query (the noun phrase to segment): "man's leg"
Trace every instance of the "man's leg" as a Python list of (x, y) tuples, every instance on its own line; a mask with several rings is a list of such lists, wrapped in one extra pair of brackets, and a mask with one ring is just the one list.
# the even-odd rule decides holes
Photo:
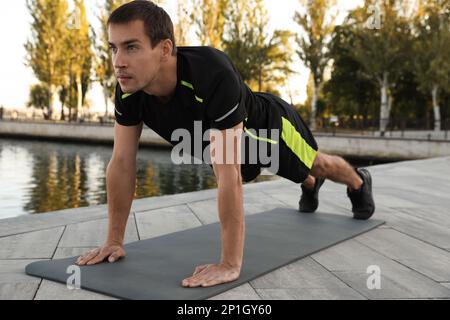
[(329, 155), (321, 152), (318, 152), (312, 167), (310, 174), (303, 184), (307, 189), (313, 189), (315, 184), (315, 177), (321, 177), (337, 183), (341, 183), (347, 185), (351, 191), (360, 189), (363, 183), (363, 181), (350, 164), (342, 158), (338, 156)]
[(315, 160), (311, 169), (310, 174), (302, 184), (303, 193), (299, 203), (300, 205), (300, 211), (307, 212), (313, 212), (317, 209), (318, 203), (318, 194), (320, 187), (323, 183), (323, 179), (328, 179), (337, 183), (341, 183), (347, 185), (347, 193), (352, 203), (352, 210), (355, 219), (369, 219), (374, 212), (375, 206), (372, 194), (372, 181), (370, 173), (365, 169), (360, 168), (356, 170), (342, 158), (338, 156), (334, 156), (318, 152)]

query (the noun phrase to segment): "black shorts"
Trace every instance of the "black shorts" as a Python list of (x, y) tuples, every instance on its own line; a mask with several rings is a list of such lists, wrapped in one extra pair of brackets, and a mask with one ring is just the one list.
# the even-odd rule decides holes
[[(269, 149), (271, 144), (277, 142), (278, 162), (278, 170), (268, 170), (272, 173), (290, 180), (296, 183), (302, 183), (308, 176), (317, 153), (318, 148), (317, 143), (308, 127), (298, 113), (293, 109), (291, 105), (282, 99), (274, 95), (266, 93), (257, 93), (258, 97), (267, 109), (268, 113), (268, 120), (266, 124), (267, 129), (278, 129), (279, 133), (278, 137), (269, 136), (265, 135), (266, 140), (270, 140), (265, 148)], [(247, 153), (249, 150), (247, 143), (250, 139), (245, 139), (243, 149), (246, 153), (245, 161), (241, 166), (241, 174), (244, 182), (248, 182), (256, 178), (264, 167), (269, 168), (271, 165), (262, 164), (258, 156), (258, 163), (254, 164), (249, 164)], [(250, 138), (257, 139), (253, 133)], [(251, 131), (257, 133), (259, 130)]]

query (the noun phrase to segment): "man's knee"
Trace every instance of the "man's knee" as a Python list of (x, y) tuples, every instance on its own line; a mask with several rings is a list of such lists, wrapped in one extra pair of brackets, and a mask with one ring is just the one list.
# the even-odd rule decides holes
[(326, 154), (321, 152), (317, 152), (317, 154), (312, 166), (310, 173), (312, 176), (319, 177), (326, 177), (327, 175), (330, 171), (332, 167), (332, 156)]

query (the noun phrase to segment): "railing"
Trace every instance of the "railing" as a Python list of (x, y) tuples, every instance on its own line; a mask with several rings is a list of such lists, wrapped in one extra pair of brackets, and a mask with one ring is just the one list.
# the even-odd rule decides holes
[[(377, 137), (392, 138), (418, 139), (423, 140), (450, 140), (450, 118), (441, 119), (441, 130), (437, 131), (433, 130), (433, 122), (426, 119), (400, 118), (391, 118), (383, 136), (379, 130), (379, 119), (372, 118), (368, 119), (352, 119), (348, 117), (332, 117), (330, 118), (317, 118), (317, 128), (316, 132), (333, 135), (348, 134)], [(47, 123), (74, 125), (113, 126), (115, 121), (114, 115), (106, 117), (98, 115), (93, 115), (73, 121), (49, 120), (44, 120), (43, 117), (27, 117), (27, 115), (8, 112), (4, 113), (2, 117), (0, 112), (0, 121), (10, 121), (26, 123)]]
[[(9, 111), (2, 114), (0, 110), (0, 121), (11, 121), (25, 123), (41, 123), (50, 124), (48, 123), (75, 125), (79, 124), (86, 125), (96, 125), (94, 126), (103, 125), (108, 125), (112, 126), (114, 124), (115, 120), (114, 116), (109, 116), (105, 117), (104, 115), (94, 114), (87, 115), (86, 117), (81, 117), (76, 120), (53, 120), (44, 119), (43, 115), (37, 114), (34, 116), (27, 114), (29, 113)], [(65, 117), (68, 118), (68, 116)]]
[(435, 131), (433, 127), (434, 125), (433, 121), (425, 119), (401, 118), (391, 118), (383, 135), (380, 131), (379, 126), (380, 122), (379, 119), (352, 119), (344, 117), (332, 117), (330, 118), (320, 118), (317, 122), (317, 132), (327, 133), (332, 135), (343, 134), (359, 134), (357, 135), (391, 138), (419, 139), (424, 140), (450, 140), (450, 118), (441, 119), (441, 130)]

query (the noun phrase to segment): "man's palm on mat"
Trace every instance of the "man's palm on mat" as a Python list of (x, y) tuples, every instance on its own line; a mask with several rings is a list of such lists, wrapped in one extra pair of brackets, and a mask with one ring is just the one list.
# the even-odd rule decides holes
[[(220, 264), (209, 264), (201, 265), (196, 267), (192, 276), (185, 279), (181, 283), (183, 287), (207, 287), (233, 281), (239, 278), (240, 272), (240, 268), (232, 267), (222, 263)], [(122, 245), (116, 245), (106, 244), (98, 248), (89, 251), (80, 256), (77, 260), (77, 264), (81, 266), (86, 265), (94, 265), (103, 262), (106, 258), (110, 264), (126, 256), (126, 253)]]
[(119, 245), (110, 244), (106, 244), (100, 247), (89, 251), (80, 256), (77, 260), (77, 264), (81, 266), (86, 265), (92, 265), (103, 262), (106, 258), (107, 260), (112, 263), (116, 261), (121, 258), (127, 256), (123, 246)]

